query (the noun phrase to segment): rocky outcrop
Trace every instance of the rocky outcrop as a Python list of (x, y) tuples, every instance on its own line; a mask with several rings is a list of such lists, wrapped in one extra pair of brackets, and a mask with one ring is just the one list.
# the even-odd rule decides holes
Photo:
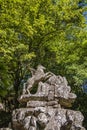
[[(65, 77), (57, 76), (54, 74), (50, 72), (45, 73), (44, 70), (45, 69), (43, 66), (39, 65), (37, 68), (37, 70), (32, 69), (32, 77), (28, 79), (27, 83), (24, 84), (23, 92), (19, 99), (18, 99), (21, 104), (25, 104), (25, 107), (23, 108), (17, 109), (13, 111), (12, 119), (13, 123), (13, 126), (14, 130), (56, 130), (85, 130), (84, 126), (83, 128), (82, 126), (82, 122), (84, 118), (81, 112), (67, 109), (65, 109), (72, 106), (72, 104), (76, 98), (76, 96), (75, 94), (71, 92), (71, 89), (67, 82), (66, 78)], [(31, 90), (37, 86), (37, 90), (35, 94), (33, 94), (32, 95)]]

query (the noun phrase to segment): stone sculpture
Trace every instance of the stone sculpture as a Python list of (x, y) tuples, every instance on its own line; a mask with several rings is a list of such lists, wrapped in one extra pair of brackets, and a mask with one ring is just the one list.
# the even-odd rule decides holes
[(37, 84), (44, 79), (50, 78), (49, 77), (53, 74), (51, 72), (45, 73), (44, 74), (45, 67), (41, 66), (43, 65), (38, 65), (36, 72), (34, 69), (30, 69), (32, 74), (32, 77), (28, 79), (27, 83), (24, 84), (23, 93), (24, 94), (28, 94), (31, 92), (29, 90), (35, 85), (33, 84)]
[[(81, 112), (67, 109), (65, 108), (71, 107), (72, 104), (76, 98), (76, 96), (75, 94), (71, 92), (71, 88), (68, 85), (67, 81), (65, 77), (57, 76), (54, 74), (50, 72), (45, 73), (44, 70), (45, 69), (43, 66), (39, 65), (36, 70), (33, 70), (33, 72), (32, 76), (27, 82), (24, 86), (22, 95), (18, 99), (21, 104), (25, 103), (26, 107), (14, 110), (12, 115), (13, 127), (14, 130), (55, 130), (85, 130), (84, 126), (83, 128), (82, 126), (82, 122), (84, 118)], [(37, 91), (35, 94), (31, 94), (30, 90), (33, 89), (35, 83), (38, 86)]]

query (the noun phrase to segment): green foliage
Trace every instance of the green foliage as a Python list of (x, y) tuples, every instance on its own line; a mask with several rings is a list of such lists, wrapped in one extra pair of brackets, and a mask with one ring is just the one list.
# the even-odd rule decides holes
[[(0, 94), (4, 96), (3, 94), (6, 94), (7, 90), (8, 87), (13, 85), (14, 86), (19, 87), (19, 85), (23, 77), (25, 72), (25, 68), (29, 65), (30, 61), (33, 58), (31, 57), (35, 57), (34, 51), (29, 53), (29, 49), (28, 42), (26, 39), (26, 37), (30, 36), (31, 38), (32, 34), (32, 28), (29, 23), (28, 20), (29, 16), (26, 20), (26, 17), (22, 16), (23, 10), (21, 6), (23, 3), (23, 2), (15, 0), (15, 1), (13, 0), (8, 2), (7, 0), (3, 0), (5, 1), (0, 1), (0, 15), (1, 13), (0, 22), (0, 57), (1, 55), (0, 64), (1, 75), (0, 78), (1, 79), (0, 86), (1, 86), (0, 89), (1, 89)], [(19, 77), (19, 78), (17, 82), (15, 81), (18, 75)], [(19, 83), (19, 84), (17, 83), (18, 81)], [(26, 24), (26, 28), (25, 26)]]
[[(84, 16), (83, 17), (83, 12), (87, 11), (87, 7), (85, 6), (83, 7), (78, 4), (82, 1), (80, 0), (25, 0), (0, 0), (0, 96), (5, 96), (12, 87), (13, 87), (17, 96), (18, 96), (19, 89), (22, 81), (29, 70), (30, 65), (31, 66), (36, 67), (36, 65), (41, 64), (43, 65), (53, 72), (67, 77), (69, 83), (72, 87), (73, 91), (77, 93), (78, 95), (83, 93), (82, 92), (80, 86), (81, 86), (83, 82), (87, 79), (87, 68), (86, 70), (87, 64), (87, 56), (86, 52), (87, 48), (87, 33), (86, 20)], [(82, 107), (81, 108), (77, 108), (80, 109), (86, 111), (86, 109)], [(85, 100), (86, 96), (85, 98), (82, 94), (83, 99)]]

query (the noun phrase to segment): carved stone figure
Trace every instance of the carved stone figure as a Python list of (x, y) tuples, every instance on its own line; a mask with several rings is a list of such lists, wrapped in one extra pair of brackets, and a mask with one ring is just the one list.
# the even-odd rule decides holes
[(32, 74), (32, 77), (27, 80), (27, 83), (24, 84), (23, 93), (24, 94), (29, 94), (31, 89), (34, 85), (39, 83), (39, 82), (48, 78), (53, 74), (51, 72), (45, 73), (44, 74), (45, 67), (41, 66), (43, 65), (38, 65), (37, 70), (33, 69), (30, 69)]
[[(50, 72), (45, 73), (44, 70), (45, 69), (43, 66), (39, 65), (36, 70), (32, 69), (32, 77), (28, 79), (27, 83), (26, 84), (26, 88), (24, 85), (23, 93), (18, 99), (21, 104), (25, 102), (26, 106), (27, 107), (14, 110), (12, 116), (13, 126), (14, 130), (56, 130), (85, 130), (84, 126), (83, 128), (82, 126), (82, 122), (84, 118), (81, 112), (67, 109), (65, 109), (72, 106), (72, 104), (76, 98), (76, 96), (75, 94), (71, 92), (71, 89), (65, 77), (60, 76), (56, 76), (56, 75)], [(33, 88), (36, 83), (38, 87), (36, 93), (34, 94), (32, 94), (30, 90), (33, 89)]]

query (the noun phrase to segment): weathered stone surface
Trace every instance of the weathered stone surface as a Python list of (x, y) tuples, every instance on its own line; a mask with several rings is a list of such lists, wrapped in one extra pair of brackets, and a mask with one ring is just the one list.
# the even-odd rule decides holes
[(13, 125), (15, 129), (16, 130), (18, 130), (20, 128), (24, 130), (28, 130), (31, 126), (32, 129), (40, 130), (44, 128), (44, 130), (50, 130), (50, 127), (53, 130), (55, 130), (55, 128), (59, 130), (68, 130), (68, 126), (69, 128), (69, 130), (77, 130), (77, 128), (82, 129), (83, 129), (82, 124), (83, 119), (84, 119), (81, 113), (82, 112), (76, 111), (75, 111), (59, 108), (56, 109), (48, 107), (39, 107), (32, 109), (26, 108), (26, 110), (24, 109), (19, 109), (15, 111), (14, 112), (13, 118), (14, 116), (16, 117), (14, 118), (13, 119)]
[(30, 101), (28, 102), (27, 103), (27, 107), (31, 108), (40, 107), (45, 107), (47, 104), (47, 102), (43, 101)]
[(57, 101), (59, 99), (60, 104), (63, 106), (70, 107), (72, 103), (73, 103), (76, 98), (76, 95), (73, 93), (71, 93), (71, 89), (70, 86), (67, 85), (67, 79), (66, 81), (65, 77), (58, 76), (54, 75), (53, 75), (45, 82), (43, 82), (39, 81), (38, 86), (37, 92), (35, 94), (31, 94), (30, 91), (28, 94), (24, 94), (20, 96), (19, 101), (20, 102), (26, 102), (30, 100), (45, 101), (52, 101), (56, 99), (57, 97)]
[(39, 125), (43, 128), (45, 128), (48, 122), (48, 119), (45, 113), (40, 113), (37, 118)]
[[(29, 79), (28, 79), (27, 83), (24, 84), (24, 87), (22, 95), (18, 99), (20, 103), (26, 103), (26, 108), (22, 108), (14, 110), (13, 113), (12, 117), (13, 125), (14, 130), (20, 130), (18, 129), (25, 130), (85, 130), (85, 128), (81, 126), (84, 118), (80, 111), (75, 111), (67, 109), (63, 109), (66, 107), (71, 107), (72, 104), (76, 98), (76, 96), (75, 94), (71, 92), (71, 89), (65, 77), (57, 76), (54, 74), (50, 72), (45, 73), (44, 70), (45, 68), (41, 65), (37, 67), (37, 70), (32, 69), (32, 77)], [(36, 85), (38, 86), (37, 90), (35, 94), (32, 94), (31, 91), (33, 89), (34, 85)]]

